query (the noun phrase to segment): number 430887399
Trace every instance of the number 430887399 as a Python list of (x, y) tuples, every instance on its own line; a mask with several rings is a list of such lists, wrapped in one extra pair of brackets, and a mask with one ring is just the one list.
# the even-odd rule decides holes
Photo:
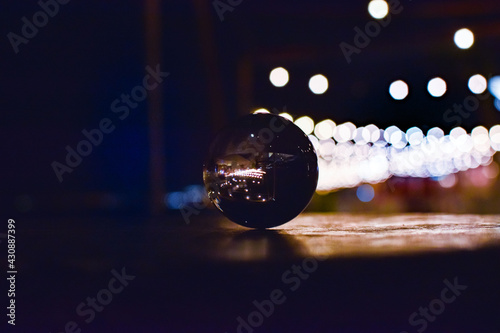
[(14, 220), (9, 220), (7, 233), (8, 231), (8, 238), (7, 243), (8, 241), (8, 257), (9, 269), (13, 270), (15, 267), (15, 227)]

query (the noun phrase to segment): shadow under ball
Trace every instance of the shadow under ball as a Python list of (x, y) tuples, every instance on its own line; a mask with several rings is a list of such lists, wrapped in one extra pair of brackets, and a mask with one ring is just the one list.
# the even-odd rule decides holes
[(253, 228), (271, 228), (287, 222), (299, 215), (309, 203), (316, 189), (318, 177), (318, 161), (313, 145), (303, 131), (292, 122), (280, 116), (271, 114), (252, 114), (240, 118), (219, 132), (210, 146), (209, 156), (204, 166), (203, 175), (205, 186), (211, 201), (229, 219), (243, 226)]

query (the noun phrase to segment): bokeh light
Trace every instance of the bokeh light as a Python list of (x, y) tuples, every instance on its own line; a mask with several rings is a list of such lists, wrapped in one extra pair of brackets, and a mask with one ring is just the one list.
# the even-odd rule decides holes
[(406, 138), (409, 143), (414, 146), (418, 145), (422, 143), (424, 139), (424, 135), (421, 129), (417, 127), (412, 127), (407, 130), (406, 134)]
[(281, 113), (278, 115), (289, 120), (292, 122), (294, 121), (292, 116), (289, 114), (285, 112), (283, 113)]
[(466, 28), (463, 28), (455, 32), (454, 39), (454, 41), (457, 46), (458, 47), (462, 49), (467, 49), (471, 47), (473, 45), (474, 41), (474, 37), (473, 32)]
[(368, 184), (364, 184), (366, 185), (362, 185), (357, 188), (356, 194), (359, 200), (363, 202), (369, 202), (374, 198), (375, 194), (374, 188), (370, 185)]
[(406, 137), (405, 133), (395, 126), (389, 126), (391, 127), (387, 128), (384, 135), (387, 142), (391, 144), (394, 147), (399, 149), (404, 148), (407, 144)]
[(442, 138), (444, 137), (444, 132), (441, 128), (437, 127), (432, 127), (434, 128), (429, 129), (427, 133), (427, 138), (432, 138), (431, 140), (437, 141)]
[(281, 67), (280, 67), (273, 69), (270, 73), (269, 78), (272, 84), (277, 87), (281, 87), (285, 86), (288, 82), (289, 80), (289, 76), (288, 72), (285, 68)]
[(341, 143), (346, 142), (352, 139), (355, 131), (356, 130), (356, 126), (352, 123), (351, 122), (347, 122), (339, 125), (335, 128), (333, 136), (336, 141)]
[(371, 16), (376, 19), (381, 19), (388, 15), (389, 9), (389, 7), (386, 1), (382, 0), (373, 0), (369, 2), (368, 7), (368, 11)]
[(468, 86), (471, 91), (475, 94), (480, 94), (484, 92), (487, 88), (487, 81), (485, 77), (479, 74), (477, 74), (470, 77), (468, 82)]
[(491, 127), (489, 132), (489, 136), (491, 141), (491, 147), (497, 151), (499, 151), (500, 149), (500, 125), (496, 125), (492, 127)]
[(494, 77), (490, 78), (488, 86), (489, 90), (493, 96), (497, 99), (500, 99), (500, 76), (492, 76)]
[(450, 188), (454, 186), (457, 182), (457, 178), (455, 174), (452, 173), (442, 177), (438, 180), (439, 184), (444, 188)]
[(314, 127), (314, 122), (311, 118), (307, 116), (305, 116), (298, 118), (294, 123), (307, 135), (311, 134), (313, 132), (315, 125)]
[(264, 108), (260, 108), (254, 111), (252, 112), (255, 114), (270, 113), (270, 111)]
[(326, 160), (331, 160), (333, 154), (334, 154), (336, 145), (333, 139), (330, 138), (330, 139), (319, 141), (319, 147), (318, 151), (321, 157)]
[(389, 126), (389, 127), (385, 129), (384, 133), (384, 137), (385, 141), (390, 142), (392, 134), (401, 130), (396, 126), (392, 125), (394, 126)]
[(208, 199), (206, 192), (203, 186), (197, 185), (191, 185), (186, 187), (183, 191), (178, 191), (167, 193), (164, 197), (164, 204), (170, 209), (182, 209), (192, 204), (207, 203)]
[(370, 133), (370, 137), (368, 141), (369, 142), (374, 143), (378, 141), (380, 137), (380, 132), (379, 128), (375, 125), (374, 124), (370, 124), (366, 126), (365, 125), (365, 130), (366, 130)]
[[(476, 126), (469, 135), (464, 128), (454, 127), (447, 136), (440, 127), (435, 127), (428, 130), (427, 135), (418, 127), (411, 127), (405, 132), (393, 125), (384, 130), (380, 129), (374, 124), (357, 127), (351, 122), (336, 125), (333, 132), (333, 140), (329, 137), (325, 139), (328, 132), (322, 133), (321, 126), (316, 126), (314, 135), (309, 135), (310, 140), (318, 153), (319, 177), (317, 191), (323, 193), (343, 188), (357, 187), (364, 183), (373, 184), (385, 181), (392, 176), (402, 177), (435, 178), (443, 188), (452, 187), (458, 180), (457, 176), (448, 176), (458, 172), (490, 165), (495, 151), (500, 151), (500, 125), (495, 125), (489, 130), (483, 126)], [(310, 131), (312, 127), (312, 120), (304, 122)]]
[(371, 137), (371, 133), (370, 130), (365, 127), (357, 127), (355, 131), (353, 137), (354, 142), (359, 145), (364, 145), (370, 142)]
[(483, 174), (489, 179), (496, 179), (498, 176), (500, 172), (500, 168), (498, 164), (496, 162), (492, 162), (492, 163), (482, 169)]
[(475, 146), (480, 150), (484, 150), (488, 148), (489, 148), (490, 144), (489, 143), (489, 134), (487, 129), (483, 126), (478, 126), (473, 129), (471, 133), (471, 137)]
[(397, 80), (397, 81), (392, 82), (389, 88), (389, 92), (392, 98), (396, 100), (402, 100), (407, 97), (409, 90), (408, 86), (405, 82), (401, 80)]
[(309, 87), (311, 91), (315, 94), (321, 94), (325, 93), (329, 86), (328, 81), (326, 77), (320, 74), (319, 74), (312, 76), (309, 81)]
[(313, 135), (308, 135), (308, 137), (310, 141), (313, 145), (314, 149), (317, 151), (319, 151), (320, 145), (319, 141), (317, 137)]
[(496, 99), (495, 97), (494, 103), (493, 103), (495, 108), (499, 111), (500, 111), (500, 99)]
[(329, 119), (327, 119), (322, 121), (317, 124), (316, 125), (314, 129), (314, 133), (317, 138), (321, 140), (325, 140), (332, 137), (336, 126), (335, 122)]
[(444, 95), (447, 89), (447, 87), (446, 83), (442, 78), (438, 77), (437, 77), (430, 80), (427, 87), (429, 94), (434, 97), (440, 97)]

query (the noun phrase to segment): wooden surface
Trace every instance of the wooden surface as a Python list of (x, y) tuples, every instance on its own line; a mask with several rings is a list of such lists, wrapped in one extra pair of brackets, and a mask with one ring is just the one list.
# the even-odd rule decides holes
[[(237, 332), (238, 317), (245, 318), (256, 309), (252, 302), (269, 299), (271, 291), (279, 288), (287, 298), (254, 332), (416, 332), (419, 326), (409, 325), (409, 315), (441, 295), (445, 280), (456, 279), (468, 288), (426, 328), (424, 332), (500, 332), (500, 220), (500, 216), (410, 214), (385, 216), (350, 214), (303, 214), (293, 221), (275, 229), (266, 231), (249, 230), (231, 223), (218, 215), (201, 213), (186, 224), (177, 213), (154, 221), (143, 218), (87, 218), (77, 217), (18, 220), (19, 230), (17, 237), (19, 271), (18, 278), (18, 332), (63, 332), (67, 321), (75, 321), (84, 332)], [(93, 297), (109, 283), (112, 269), (124, 269), (136, 278), (88, 324), (76, 312), (76, 307), (89, 296)], [(291, 290), (292, 283), (283, 276), (295, 265), (300, 266), (314, 259), (317, 265), (296, 290)]]
[[(298, 257), (319, 256), (328, 258), (347, 257), (397, 256), (436, 252), (448, 252), (460, 250), (472, 250), (500, 245), (500, 216), (494, 215), (409, 214), (380, 216), (376, 215), (350, 214), (302, 214), (291, 222), (264, 232), (243, 228), (224, 219), (210, 222), (195, 220), (192, 227), (195, 234), (204, 235), (206, 231), (212, 234), (206, 238), (207, 244), (200, 244), (193, 249), (185, 249), (194, 255), (209, 256), (214, 259), (231, 260), (264, 260), (283, 255), (287, 256), (294, 255)], [(280, 249), (279, 244), (284, 246), (288, 242), (289, 248)], [(210, 227), (219, 228), (216, 234)]]

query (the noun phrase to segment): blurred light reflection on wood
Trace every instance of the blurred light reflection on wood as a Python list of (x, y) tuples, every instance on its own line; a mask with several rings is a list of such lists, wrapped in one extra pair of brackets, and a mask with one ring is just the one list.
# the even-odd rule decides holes
[(500, 245), (500, 215), (460, 215), (438, 214), (407, 214), (383, 216), (377, 215), (343, 214), (303, 214), (292, 221), (278, 228), (260, 231), (241, 228), (226, 220), (217, 223), (222, 229), (220, 233), (211, 233), (210, 239), (201, 238), (194, 250), (194, 255), (208, 256), (213, 259), (251, 261), (281, 259), (288, 257), (322, 256), (328, 258), (362, 256), (366, 257), (412, 255), (424, 253), (463, 250), (472, 250), (480, 248)]

